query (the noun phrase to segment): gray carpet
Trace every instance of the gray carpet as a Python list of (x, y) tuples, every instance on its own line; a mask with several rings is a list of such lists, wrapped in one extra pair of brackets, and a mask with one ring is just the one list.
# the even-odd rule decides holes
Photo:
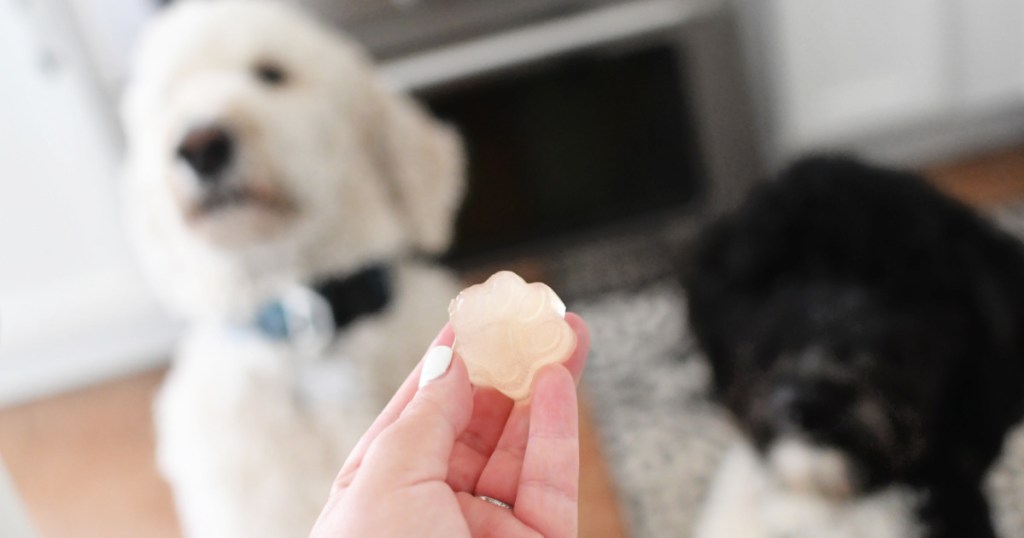
[[(724, 451), (736, 435), (724, 412), (706, 399), (709, 371), (685, 325), (685, 296), (680, 287), (668, 280), (661, 280), (634, 291), (613, 292), (569, 305), (587, 320), (593, 335), (592, 354), (584, 379), (584, 389), (593, 412), (631, 535), (636, 538), (689, 537), (708, 484)], [(1010, 436), (1003, 457), (989, 479), (989, 496), (1000, 533), (1005, 538), (1024, 538), (1024, 427)], [(1002, 225), (1024, 238), (1024, 206), (1000, 212), (996, 217)]]

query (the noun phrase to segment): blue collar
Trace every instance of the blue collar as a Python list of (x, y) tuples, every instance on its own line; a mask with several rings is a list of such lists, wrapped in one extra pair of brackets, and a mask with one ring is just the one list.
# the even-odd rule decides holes
[(251, 325), (264, 337), (277, 341), (289, 341), (319, 352), (324, 350), (341, 330), (361, 317), (381, 312), (389, 304), (391, 297), (391, 282), (389, 269), (381, 264), (341, 278), (333, 278), (319, 281), (310, 286), (297, 286), (290, 288), (258, 308)]

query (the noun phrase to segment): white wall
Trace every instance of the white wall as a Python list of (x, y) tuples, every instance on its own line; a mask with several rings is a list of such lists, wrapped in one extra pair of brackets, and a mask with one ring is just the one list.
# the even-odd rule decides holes
[(744, 19), (757, 80), (767, 150), (776, 164), (804, 151), (819, 149), (852, 150), (880, 160), (912, 164), (953, 157), (982, 149), (1024, 141), (1024, 4), (1016, 0), (747, 0), (739, 3), (746, 12)]
[(121, 232), (116, 192), (117, 151), (108, 117), (80, 65), (68, 49), (75, 44), (47, 39), (56, 29), (46, 25), (58, 23), (30, 11), (28, 3), (0, 0), (0, 65), (4, 65), (4, 83), (0, 85), (0, 327), (0, 403), (7, 403), (60, 388), (85, 383), (116, 372), (161, 360), (175, 334), (175, 326), (161, 314), (139, 275)]

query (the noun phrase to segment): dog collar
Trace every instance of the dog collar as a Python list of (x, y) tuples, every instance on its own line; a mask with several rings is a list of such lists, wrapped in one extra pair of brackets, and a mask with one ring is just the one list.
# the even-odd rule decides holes
[(387, 307), (391, 297), (391, 285), (389, 270), (383, 266), (375, 266), (346, 277), (323, 280), (310, 286), (298, 285), (287, 288), (275, 298), (265, 303), (258, 310), (251, 325), (261, 334), (271, 340), (291, 343), (304, 350), (320, 353), (328, 347), (340, 331), (360, 317), (376, 313)]

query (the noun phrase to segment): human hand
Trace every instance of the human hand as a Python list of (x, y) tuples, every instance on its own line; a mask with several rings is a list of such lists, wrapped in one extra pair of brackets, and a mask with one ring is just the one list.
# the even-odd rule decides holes
[[(312, 536), (425, 536), (576, 537), (577, 529), (579, 461), (578, 414), (575, 385), (583, 369), (589, 348), (589, 333), (581, 317), (570, 313), (565, 318), (577, 335), (577, 347), (567, 362), (545, 367), (536, 376), (530, 401), (514, 402), (494, 389), (473, 387), (460, 357), (449, 354), (455, 336), (447, 325), (432, 344), (430, 349), (355, 447), (336, 478), (329, 499), (312, 532)], [(483, 495), (511, 505), (509, 509), (478, 498)], [(452, 357), (446, 373), (443, 367), (447, 357)], [(427, 383), (419, 388), (421, 376)]]

